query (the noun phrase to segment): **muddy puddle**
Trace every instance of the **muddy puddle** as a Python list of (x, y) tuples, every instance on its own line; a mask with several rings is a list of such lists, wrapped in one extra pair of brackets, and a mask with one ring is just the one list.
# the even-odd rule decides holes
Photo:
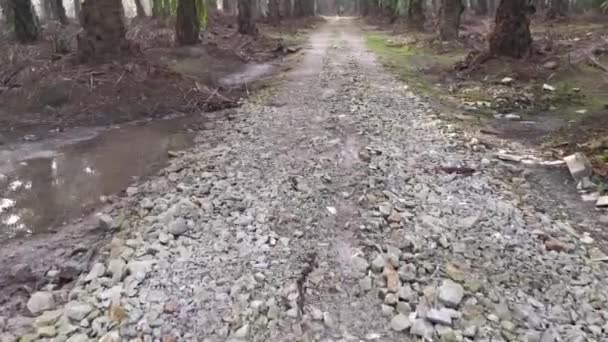
[(0, 147), (0, 241), (49, 231), (89, 213), (101, 204), (101, 197), (120, 192), (137, 180), (154, 174), (165, 165), (169, 156), (168, 152), (181, 150), (193, 145), (195, 131), (204, 123), (201, 116), (190, 116), (136, 123), (110, 128), (82, 128), (55, 134), (37, 142), (20, 142)]
[(261, 64), (250, 63), (242, 66), (235, 72), (219, 79), (219, 84), (225, 86), (233, 86), (245, 84), (249, 84), (259, 79), (267, 76), (271, 74), (273, 70), (273, 66), (267, 63)]

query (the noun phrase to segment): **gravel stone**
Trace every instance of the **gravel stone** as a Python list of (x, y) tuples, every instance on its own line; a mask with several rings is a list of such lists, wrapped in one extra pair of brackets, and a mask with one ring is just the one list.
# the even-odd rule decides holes
[(461, 302), (464, 295), (464, 289), (460, 284), (456, 283), (451, 280), (444, 280), (442, 284), (439, 288), (439, 300), (447, 306), (450, 307), (457, 307)]
[(46, 292), (40, 291), (32, 294), (30, 298), (27, 303), (27, 307), (29, 311), (33, 314), (37, 314), (44, 311), (53, 309), (56, 305), (56, 303), (53, 294), (50, 292)]
[(391, 319), (390, 325), (393, 330), (400, 332), (410, 328), (412, 324), (411, 323), (408, 316), (402, 314), (398, 314)]

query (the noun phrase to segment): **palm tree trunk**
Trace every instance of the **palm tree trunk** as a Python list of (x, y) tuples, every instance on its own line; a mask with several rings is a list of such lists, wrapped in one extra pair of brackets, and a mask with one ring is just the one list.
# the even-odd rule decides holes
[(489, 38), (490, 50), (492, 54), (517, 58), (521, 58), (529, 55), (532, 43), (532, 39), (529, 27), (530, 23), (528, 15), (532, 13), (533, 9), (530, 5), (528, 0), (501, 0), (497, 10), (494, 29)]
[(137, 17), (142, 18), (146, 16), (146, 14), (143, 6), (141, 2), (141, 0), (134, 0), (136, 8), (136, 13)]
[(81, 4), (81, 0), (74, 0), (74, 10), (76, 21), (78, 21), (80, 20)]
[(68, 19), (67, 17), (65, 8), (63, 4), (63, 0), (54, 0), (54, 4), (55, 16), (59, 22), (63, 25), (67, 25), (68, 23)]
[(255, 9), (256, 5), (254, 1), (250, 0), (238, 0), (238, 32), (242, 34), (254, 35), (257, 34), (257, 29), (255, 21)]
[(193, 45), (200, 42), (199, 37), (200, 26), (196, 4), (196, 0), (179, 0), (177, 9), (176, 28), (176, 40), (179, 45)]
[(423, 0), (410, 0), (410, 3), (408, 7), (408, 28), (416, 30), (424, 30), (425, 14), (424, 16)]
[(450, 40), (457, 39), (460, 25), (461, 16), (464, 10), (464, 7), (461, 0), (442, 0), (440, 11), (439, 26), (439, 35), (442, 40)]
[(30, 43), (36, 41), (39, 37), (39, 23), (33, 6), (30, 0), (10, 0), (9, 3), (10, 8), (9, 15), (13, 15), (12, 19), (14, 22), (14, 30), (17, 40), (22, 43)]
[(85, 0), (81, 9), (81, 23), (84, 31), (77, 37), (79, 54), (82, 61), (96, 60), (109, 58), (113, 59), (128, 52), (128, 43), (125, 37), (126, 31), (125, 25), (123, 21), (124, 14), (121, 0)]

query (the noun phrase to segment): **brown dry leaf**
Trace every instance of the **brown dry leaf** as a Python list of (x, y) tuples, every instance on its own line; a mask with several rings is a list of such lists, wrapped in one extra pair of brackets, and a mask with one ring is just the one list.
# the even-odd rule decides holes
[(119, 304), (115, 303), (112, 303), (110, 307), (109, 314), (110, 319), (115, 322), (119, 323), (124, 320), (128, 317), (127, 311)]

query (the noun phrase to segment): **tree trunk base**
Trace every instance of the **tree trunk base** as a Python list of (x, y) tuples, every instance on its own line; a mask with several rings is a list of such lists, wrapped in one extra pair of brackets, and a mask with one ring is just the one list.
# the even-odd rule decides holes
[(490, 48), (490, 53), (501, 56), (507, 56), (515, 58), (522, 58), (527, 56), (531, 53), (532, 39), (529, 27), (531, 22), (527, 15), (533, 11), (527, 0), (502, 0), (497, 11), (495, 27), (489, 38)]
[(130, 48), (128, 42), (125, 37), (126, 31), (123, 19), (122, 5), (121, 0), (98, 0), (94, 1), (90, 0), (86, 0), (82, 5), (81, 10), (81, 22), (84, 30), (77, 37), (79, 59), (82, 61), (102, 60), (108, 58), (115, 58), (123, 55), (130, 54)]

